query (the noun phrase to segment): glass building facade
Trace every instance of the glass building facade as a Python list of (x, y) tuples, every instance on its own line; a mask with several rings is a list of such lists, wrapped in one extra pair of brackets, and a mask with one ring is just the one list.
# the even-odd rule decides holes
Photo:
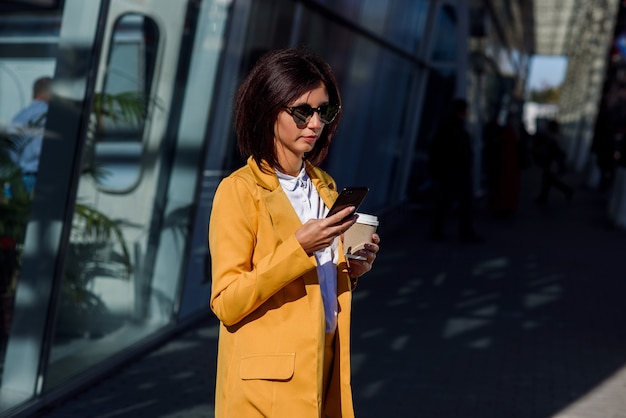
[[(0, 177), (4, 186), (0, 207), (2, 322), (0, 416), (7, 416), (70, 392), (209, 313), (210, 261), (206, 241), (212, 197), (219, 180), (241, 165), (232, 130), (232, 98), (236, 88), (260, 54), (272, 48), (303, 45), (322, 54), (334, 68), (343, 97), (343, 119), (324, 166), (342, 186), (365, 184), (371, 188), (363, 210), (379, 214), (428, 189), (425, 155), (431, 135), (451, 99), (458, 96), (470, 98), (477, 135), (483, 121), (502, 110), (502, 96), (515, 94), (516, 79), (525, 77), (526, 55), (493, 32), (489, 35), (471, 27), (469, 6), (465, 0), (292, 0), (6, 0), (0, 6), (0, 125), (2, 132)], [(31, 103), (33, 83), (43, 75), (51, 78), (52, 93), (41, 126), (16, 127), (12, 117)], [(27, 173), (14, 162), (29, 142), (42, 141), (35, 173)], [(24, 174), (37, 175), (33, 192), (24, 188)]]

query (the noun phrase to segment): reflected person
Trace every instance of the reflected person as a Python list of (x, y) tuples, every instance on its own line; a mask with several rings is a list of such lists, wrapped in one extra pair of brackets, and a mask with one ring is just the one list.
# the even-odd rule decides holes
[(14, 163), (21, 169), (24, 187), (28, 193), (32, 194), (34, 189), (39, 163), (44, 131), (51, 92), (51, 85), (52, 79), (49, 77), (40, 77), (33, 84), (32, 102), (14, 116), (8, 128), (9, 138), (11, 145), (11, 157)]

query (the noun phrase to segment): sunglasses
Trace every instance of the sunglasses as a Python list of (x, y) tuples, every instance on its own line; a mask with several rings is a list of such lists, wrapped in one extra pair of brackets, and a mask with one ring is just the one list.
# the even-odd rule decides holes
[(308, 123), (315, 112), (317, 111), (320, 121), (325, 124), (331, 124), (342, 108), (338, 105), (330, 104), (324, 104), (316, 108), (312, 108), (309, 104), (304, 105), (294, 106), (284, 106), (289, 112), (297, 126), (302, 126)]

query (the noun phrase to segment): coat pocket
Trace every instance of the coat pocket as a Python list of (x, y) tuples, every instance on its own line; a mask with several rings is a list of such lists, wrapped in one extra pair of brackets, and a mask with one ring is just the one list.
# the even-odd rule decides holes
[(276, 353), (274, 354), (258, 354), (242, 356), (240, 366), (240, 378), (243, 380), (252, 380), (256, 379), (285, 381), (289, 380), (293, 377), (295, 366), (295, 353)]

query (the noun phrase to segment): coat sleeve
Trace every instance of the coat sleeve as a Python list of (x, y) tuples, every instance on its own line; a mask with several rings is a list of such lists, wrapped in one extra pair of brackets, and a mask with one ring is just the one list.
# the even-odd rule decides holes
[(227, 326), (236, 324), (258, 308), (262, 304), (288, 284), (309, 271), (316, 268), (315, 260), (307, 255), (293, 233), (288, 239), (281, 241), (266, 232), (259, 237), (259, 223), (267, 222), (259, 211), (266, 210), (262, 202), (254, 196), (255, 191), (243, 180), (231, 177), (223, 180), (217, 190), (213, 203), (209, 226), (209, 244), (212, 266), (212, 290), (210, 302), (211, 308), (218, 318)]

